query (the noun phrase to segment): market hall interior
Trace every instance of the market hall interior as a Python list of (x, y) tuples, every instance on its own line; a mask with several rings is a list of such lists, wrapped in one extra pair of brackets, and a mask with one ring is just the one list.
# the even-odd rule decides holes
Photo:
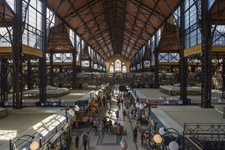
[(0, 5), (0, 68), (1, 72), (0, 85), (0, 137), (1, 149), (69, 149), (78, 144), (78, 149), (103, 149), (107, 148), (124, 149), (146, 149), (224, 149), (224, 105), (225, 92), (224, 76), (225, 68), (224, 62), (225, 40), (224, 35), (225, 3), (221, 0), (169, 0), (151, 1), (127, 0), (122, 1), (114, 0), (80, 1), (72, 0), (62, 1), (58, 0), (1, 0)]

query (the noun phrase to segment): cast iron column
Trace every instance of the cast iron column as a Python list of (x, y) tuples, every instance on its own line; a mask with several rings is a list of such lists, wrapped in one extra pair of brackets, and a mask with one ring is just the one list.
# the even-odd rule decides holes
[[(154, 52), (155, 62), (155, 71), (154, 69), (155, 73), (154, 87), (155, 88), (159, 88), (159, 83), (158, 76), (159, 66), (158, 57), (159, 53), (157, 47)], [(156, 42), (154, 43), (156, 44)], [(156, 47), (156, 45), (154, 46)]]
[(32, 88), (32, 84), (31, 79), (32, 81), (31, 77), (32, 73), (31, 72), (31, 63), (30, 59), (32, 58), (28, 58), (27, 63), (27, 84), (28, 90), (31, 90)]
[(17, 0), (16, 2), (15, 0), (16, 8), (16, 15), (14, 16), (13, 33), (12, 53), (13, 59), (13, 108), (16, 109), (22, 109), (22, 75), (23, 77), (22, 72), (22, 0)]
[(211, 106), (211, 84), (212, 76), (211, 59), (212, 41), (211, 28), (209, 20), (208, 9), (208, 2), (205, 0), (201, 0), (201, 18), (199, 18), (200, 24), (200, 28), (202, 35), (202, 65), (201, 63), (202, 67), (201, 88), (201, 107), (206, 108), (210, 108)]
[(180, 89), (180, 100), (182, 100), (184, 105), (186, 105), (188, 104), (187, 97), (187, 59), (188, 58), (184, 57), (184, 2), (181, 2), (180, 13), (180, 33), (179, 37), (180, 41), (179, 40), (180, 44), (180, 54), (179, 69), (179, 73)]
[(92, 65), (92, 60), (89, 54), (89, 72), (94, 71), (92, 70), (92, 66), (91, 63)]
[(223, 81), (222, 88), (222, 98), (225, 98), (225, 58), (223, 58), (222, 67), (223, 71), (222, 69), (222, 83)]
[(72, 72), (73, 70), (72, 75), (72, 89), (76, 89), (77, 87), (77, 77), (76, 74), (77, 74), (76, 70), (77, 72), (76, 67), (77, 63), (76, 65), (77, 59), (77, 36), (74, 32), (74, 49), (72, 51), (73, 62), (72, 63)]
[(0, 93), (1, 91), (1, 96), (0, 107), (3, 107), (4, 106), (4, 102), (8, 100), (8, 96), (7, 87), (8, 89), (7, 79), (8, 63), (8, 62), (7, 58), (3, 58), (1, 61), (1, 89)]
[(54, 51), (50, 50), (50, 76), (49, 74), (50, 78), (49, 76), (50, 81), (50, 85), (53, 86), (54, 86), (54, 79), (53, 66), (53, 52)]
[(80, 48), (80, 61), (79, 59), (80, 63), (80, 71), (82, 71), (82, 61), (83, 53), (82, 44), (82, 40), (81, 37), (79, 43), (80, 41), (80, 46), (79, 44)]
[(43, 57), (41, 58), (39, 58), (39, 74), (40, 82), (39, 86), (40, 92), (40, 100), (39, 98), (40, 103), (45, 103), (46, 101), (46, 46), (47, 42), (46, 44), (47, 39), (46, 30), (46, 1), (42, 1), (42, 15), (43, 13), (42, 20), (42, 45)]
[(72, 55), (73, 59), (72, 64), (72, 72), (73, 70), (72, 75), (72, 89), (76, 89), (76, 83), (77, 85), (76, 80), (76, 54), (77, 56), (76, 50), (76, 46), (74, 50), (72, 50)]

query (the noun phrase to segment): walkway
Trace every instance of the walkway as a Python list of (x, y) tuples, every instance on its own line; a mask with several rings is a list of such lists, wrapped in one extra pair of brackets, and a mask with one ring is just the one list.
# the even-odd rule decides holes
[[(138, 132), (137, 143), (133, 143), (133, 129), (135, 126), (135, 120), (133, 119), (127, 119), (123, 120), (122, 111), (122, 106), (119, 112), (119, 118), (118, 122), (124, 127), (124, 134), (122, 135), (117, 135), (109, 133), (107, 133), (103, 135), (101, 131), (101, 121), (104, 116), (107, 116), (108, 121), (110, 119), (115, 123), (116, 119), (115, 113), (118, 108), (117, 104), (115, 99), (112, 99), (112, 107), (111, 105), (112, 115), (110, 116), (109, 117), (106, 108), (102, 109), (100, 113), (99, 114), (99, 123), (98, 130), (96, 133), (93, 128), (88, 128), (74, 129), (72, 135), (73, 133), (73, 139), (70, 148), (73, 150), (75, 149), (75, 137), (78, 136), (80, 137), (79, 150), (83, 150), (82, 137), (83, 133), (90, 132), (91, 139), (90, 148), (92, 150), (119, 150), (120, 148), (120, 142), (123, 137), (126, 141), (128, 145), (128, 149), (131, 150), (135, 150), (150, 149), (149, 147), (144, 149), (141, 145), (140, 134), (140, 132)], [(144, 130), (148, 128), (145, 124), (140, 130)]]

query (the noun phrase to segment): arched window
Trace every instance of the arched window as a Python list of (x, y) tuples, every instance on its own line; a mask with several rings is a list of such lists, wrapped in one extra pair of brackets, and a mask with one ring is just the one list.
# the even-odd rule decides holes
[(120, 60), (116, 60), (115, 63), (115, 71), (121, 71), (121, 61)]
[(110, 68), (109, 72), (112, 73), (114, 72), (114, 67), (112, 66), (110, 66)]
[(125, 73), (126, 73), (126, 66), (123, 66), (122, 68), (122, 72)]

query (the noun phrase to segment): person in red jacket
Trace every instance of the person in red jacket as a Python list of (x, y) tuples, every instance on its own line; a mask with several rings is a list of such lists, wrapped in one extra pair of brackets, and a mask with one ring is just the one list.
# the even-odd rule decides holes
[(143, 147), (144, 138), (145, 140), (145, 132), (143, 131), (141, 135), (141, 144)]

